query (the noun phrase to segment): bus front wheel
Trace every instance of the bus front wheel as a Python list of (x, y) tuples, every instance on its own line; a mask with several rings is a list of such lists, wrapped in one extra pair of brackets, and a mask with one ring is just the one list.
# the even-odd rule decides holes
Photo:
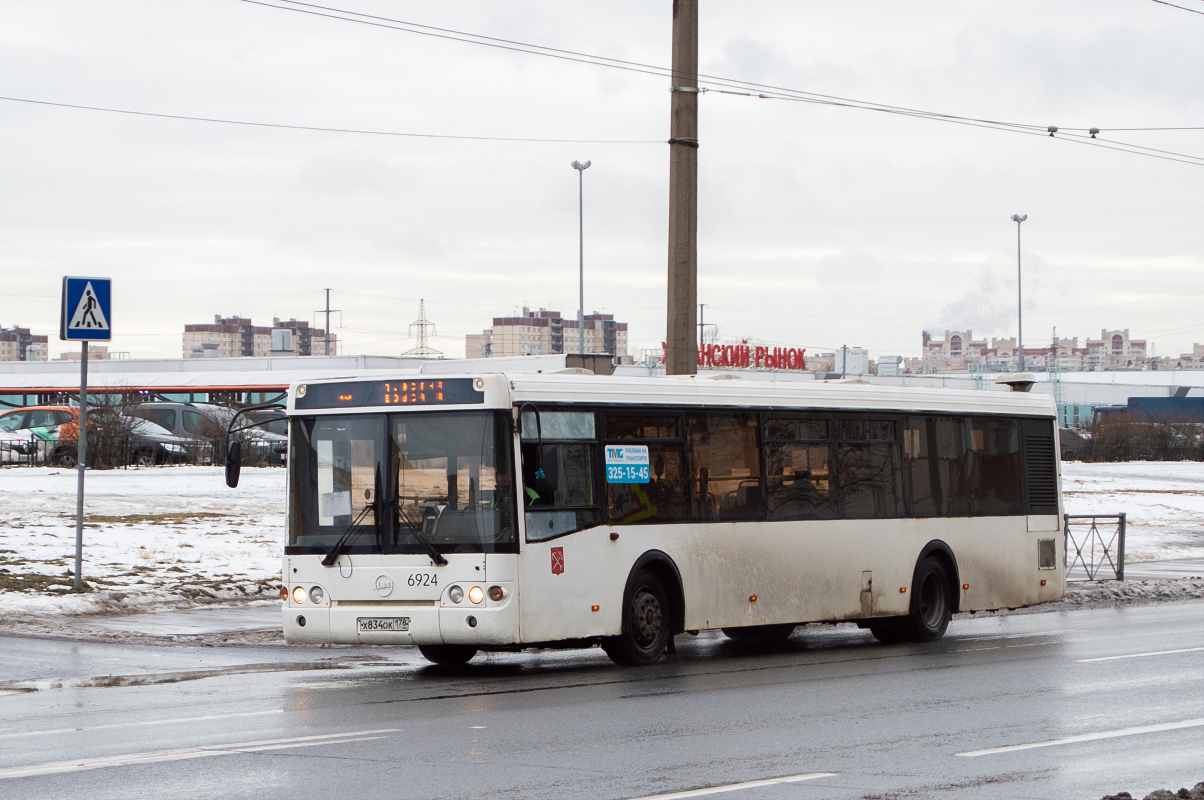
[(666, 589), (659, 577), (653, 571), (641, 570), (631, 585), (628, 595), (624, 600), (621, 634), (604, 641), (603, 649), (614, 663), (625, 666), (641, 666), (654, 663), (662, 657), (669, 643), (670, 635), (671, 610)]
[(477, 652), (477, 648), (461, 645), (419, 645), (418, 649), (427, 660), (435, 664), (445, 666), (460, 666), (465, 664), (473, 658)]

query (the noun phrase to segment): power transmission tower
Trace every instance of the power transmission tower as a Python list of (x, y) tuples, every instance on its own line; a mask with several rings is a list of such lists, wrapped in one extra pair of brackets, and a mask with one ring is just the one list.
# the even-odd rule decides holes
[(698, 0), (673, 0), (673, 25), (671, 95), (669, 231), (668, 250), (668, 296), (666, 350), (666, 374), (690, 374), (697, 373), (696, 327), (697, 267), (698, 82)]
[(326, 300), (324, 309), (317, 310), (315, 313), (325, 313), (325, 344), (324, 355), (330, 356), (330, 313), (341, 313), (341, 309), (330, 309), (330, 288), (325, 288), (325, 294)]
[[(424, 300), (420, 298), (420, 309), (419, 318), (409, 326), (411, 337), (416, 338), (418, 342), (417, 346), (403, 353), (403, 355), (424, 358), (442, 358), (443, 353), (429, 346), (429, 336), (436, 334), (436, 327), (434, 323), (428, 320), (425, 314)], [(414, 336), (414, 328), (417, 328), (417, 337)], [(428, 327), (431, 332), (428, 334)]]

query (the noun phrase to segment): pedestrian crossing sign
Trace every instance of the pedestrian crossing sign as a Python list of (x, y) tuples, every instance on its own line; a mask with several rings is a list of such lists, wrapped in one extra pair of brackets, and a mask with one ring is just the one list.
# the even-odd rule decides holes
[(65, 341), (109, 341), (111, 337), (111, 280), (107, 278), (63, 277), (62, 304), (60, 328), (60, 338)]

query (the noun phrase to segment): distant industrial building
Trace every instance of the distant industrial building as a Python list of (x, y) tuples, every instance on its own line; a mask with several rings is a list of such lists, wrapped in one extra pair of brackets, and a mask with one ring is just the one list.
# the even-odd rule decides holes
[[(580, 331), (577, 318), (564, 318), (559, 311), (543, 309), (532, 311), (524, 306), (521, 316), (494, 317), (492, 327), (479, 334), (466, 335), (466, 358), (527, 356), (557, 354), (574, 354), (580, 352)], [(615, 322), (613, 315), (596, 313), (584, 315), (584, 344), (586, 353), (608, 354), (629, 362), (627, 322)]]
[[(1047, 346), (1032, 342), (1024, 347), (1025, 370), (1092, 371), (1119, 370), (1139, 370), (1151, 367), (1146, 340), (1131, 339), (1129, 329), (1112, 331), (1103, 330), (1099, 339), (1087, 339), (1085, 345), (1080, 348), (1078, 338), (1053, 338)], [(971, 371), (1006, 372), (1017, 369), (1019, 357), (1016, 338), (974, 340), (972, 330), (946, 331), (942, 340), (935, 340), (928, 332), (924, 332), (922, 355), (915, 371), (926, 373), (966, 372)]]
[[(129, 351), (110, 351), (108, 346), (93, 344), (88, 345), (89, 362), (104, 360), (129, 359)], [(75, 361), (77, 362), (81, 360), (81, 352), (77, 350), (61, 352), (59, 357), (54, 361)]]
[(29, 329), (15, 326), (8, 328), (0, 329), (0, 361), (48, 361), (48, 335), (33, 335)]
[(186, 324), (183, 336), (183, 358), (206, 358), (337, 355), (337, 337), (332, 334), (329, 338), (329, 354), (326, 349), (326, 330), (311, 328), (308, 322), (291, 319), (286, 322), (274, 317), (272, 327), (255, 326), (249, 318), (234, 317), (226, 318), (216, 315), (212, 324)]

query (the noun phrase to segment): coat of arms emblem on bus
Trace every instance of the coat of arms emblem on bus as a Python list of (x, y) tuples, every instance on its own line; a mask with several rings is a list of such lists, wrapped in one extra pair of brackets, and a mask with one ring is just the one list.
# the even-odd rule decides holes
[(564, 558), (563, 547), (551, 547), (551, 570), (553, 574), (562, 574), (564, 571)]

